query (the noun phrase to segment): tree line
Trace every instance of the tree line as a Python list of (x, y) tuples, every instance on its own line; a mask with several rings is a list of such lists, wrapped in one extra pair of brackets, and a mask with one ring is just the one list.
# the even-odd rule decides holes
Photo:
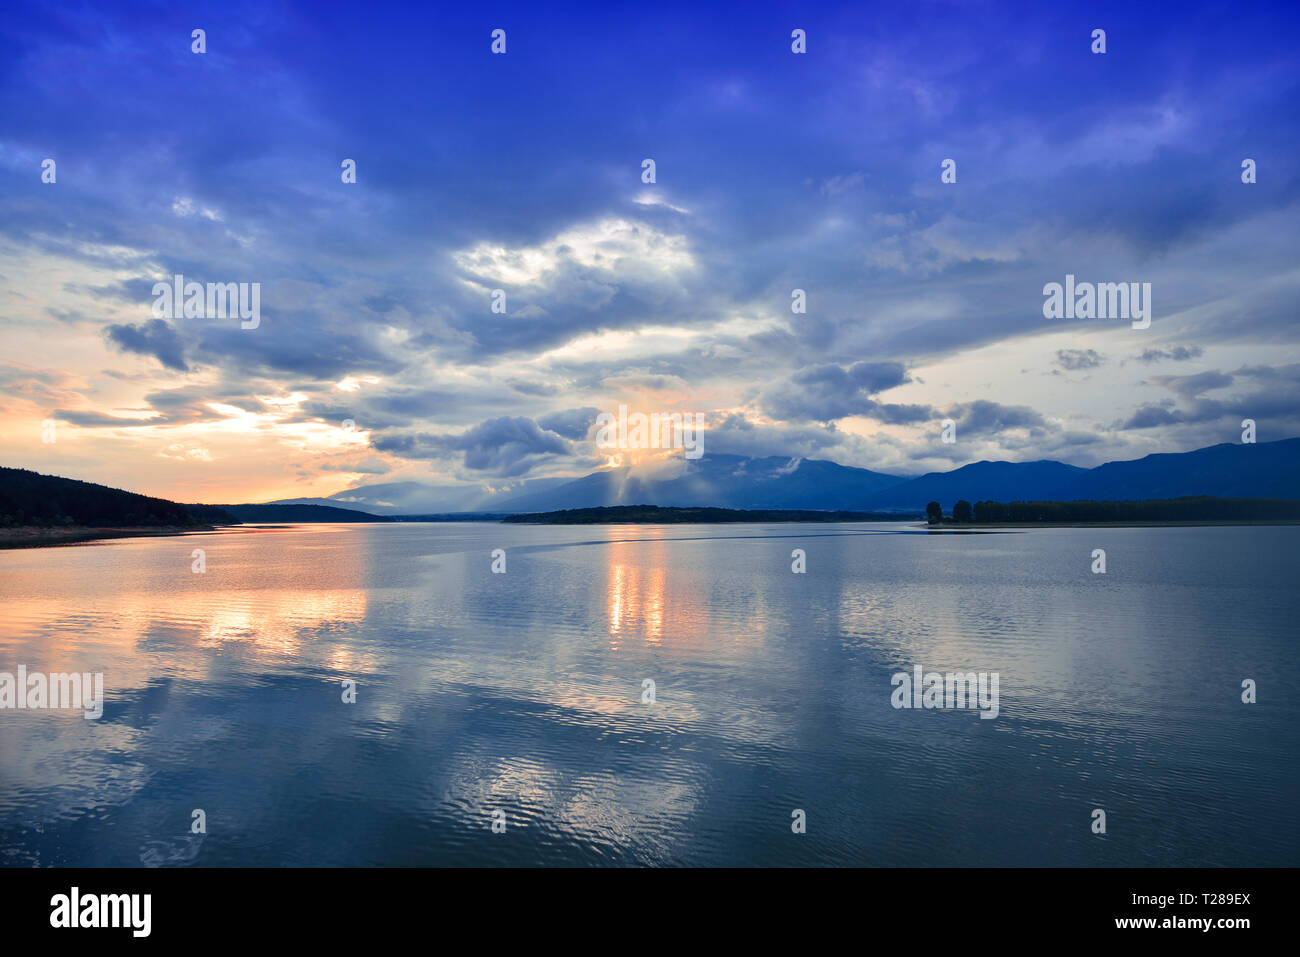
[(62, 526), (111, 527), (191, 526), (199, 523), (184, 505), (81, 481), (36, 473), (25, 469), (0, 468), (0, 527), (19, 527), (23, 526), (56, 527)]
[(780, 509), (734, 509), (714, 507), (684, 507), (641, 505), (582, 508), (512, 515), (502, 518), (507, 523), (551, 524), (670, 523), (776, 523), (902, 521), (916, 516), (862, 512)]
[(1067, 502), (1047, 501), (1018, 501), (1009, 503), (959, 500), (953, 507), (949, 518), (945, 518), (940, 503), (931, 501), (925, 508), (929, 524), (1005, 524), (1028, 523), (1232, 521), (1300, 520), (1300, 499), (1225, 498), (1206, 496), (1194, 496), (1168, 499), (1117, 501), (1080, 500)]

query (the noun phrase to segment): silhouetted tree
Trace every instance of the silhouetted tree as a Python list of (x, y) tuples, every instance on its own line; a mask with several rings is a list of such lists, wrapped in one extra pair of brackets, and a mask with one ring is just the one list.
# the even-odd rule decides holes
[(972, 521), (973, 516), (971, 503), (966, 500), (960, 500), (954, 505), (952, 513), (953, 521), (959, 523), (968, 523)]
[(926, 513), (929, 524), (939, 524), (942, 520), (942, 508), (939, 502), (933, 501), (926, 505)]

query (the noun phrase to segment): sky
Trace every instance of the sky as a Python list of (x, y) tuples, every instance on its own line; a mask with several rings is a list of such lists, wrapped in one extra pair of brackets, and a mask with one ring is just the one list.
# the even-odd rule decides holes
[[(704, 453), (823, 459), (900, 475), (950, 469), (973, 461), (1053, 459), (1083, 466), (1241, 440), (1243, 418), (1255, 420), (1259, 442), (1300, 436), (1300, 108), (1300, 8), (1291, 3), (1166, 5), (918, 2), (891, 4), (642, 3), (429, 5), (384, 3), (36, 4), (6, 10), (0, 41), (0, 462), (184, 501), (232, 502), (329, 495), (362, 485), (402, 481), (496, 489), (663, 457), (597, 448), (596, 415), (629, 410), (704, 415)], [(1046, 318), (1044, 286), (1078, 281), (1150, 283), (1151, 321)], [(178, 274), (198, 283), (258, 283), (257, 326), (220, 316), (159, 317), (154, 287)], [(1256, 182), (1243, 183), (1243, 160), (1254, 160)]]

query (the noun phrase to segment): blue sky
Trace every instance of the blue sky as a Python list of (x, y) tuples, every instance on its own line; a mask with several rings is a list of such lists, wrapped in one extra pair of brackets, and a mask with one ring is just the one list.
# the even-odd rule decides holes
[[(1057, 459), (1081, 465), (1239, 440), (1241, 418), (1256, 419), (1261, 441), (1300, 435), (1298, 136), (1300, 10), (1293, 5), (924, 4), (503, 4), (435, 11), (421, 4), (56, 5), (8, 10), (0, 34), (0, 416), (5, 462), (188, 500), (264, 500), (399, 480), (500, 488), (530, 477), (584, 474), (610, 462), (591, 441), (595, 415), (618, 407), (707, 415), (706, 452), (815, 457), (895, 473), (919, 473), (983, 459)], [(1083, 281), (1152, 283), (1153, 323), (1043, 318), (1043, 285), (1070, 274)], [(152, 284), (179, 272), (194, 281), (261, 283), (261, 323), (154, 317)], [(506, 30), (506, 55), (490, 53), (492, 29)], [(807, 54), (790, 52), (793, 29), (807, 31)], [(1256, 160), (1258, 182), (1241, 183), (1242, 159)], [(340, 182), (343, 159), (357, 161), (357, 183)], [(490, 312), (491, 290), (506, 291), (506, 314)], [(205, 29), (207, 53), (191, 53), (192, 29)], [(806, 290), (807, 313), (790, 312), (794, 288)], [(943, 419), (957, 423), (957, 443), (939, 441)], [(940, 182), (940, 164), (955, 160), (956, 183)], [(1106, 54), (1090, 52), (1096, 28), (1106, 30)], [(656, 161), (656, 183), (641, 182), (644, 158)], [(44, 159), (56, 160), (56, 183), (41, 182)]]

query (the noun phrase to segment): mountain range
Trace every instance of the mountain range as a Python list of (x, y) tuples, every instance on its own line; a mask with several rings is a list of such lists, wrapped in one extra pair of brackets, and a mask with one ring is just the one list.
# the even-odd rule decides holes
[(984, 461), (909, 478), (808, 458), (709, 455), (650, 470), (631, 468), (601, 470), (575, 479), (537, 479), (503, 490), (406, 482), (364, 485), (326, 498), (291, 499), (269, 504), (334, 506), (380, 515), (470, 512), (518, 513), (631, 504), (752, 509), (807, 509), (921, 513), (929, 501), (938, 501), (948, 510), (958, 499), (998, 501), (1144, 500), (1191, 496), (1247, 498), (1300, 498), (1300, 437), (1265, 443), (1218, 445), (1183, 453), (1161, 453), (1086, 469), (1050, 460), (1014, 463)]

